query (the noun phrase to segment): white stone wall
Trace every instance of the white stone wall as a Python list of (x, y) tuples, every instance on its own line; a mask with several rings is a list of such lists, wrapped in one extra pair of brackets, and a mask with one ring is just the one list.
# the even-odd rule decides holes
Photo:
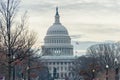
[(70, 60), (59, 60), (55, 59), (57, 60), (50, 60), (43, 62), (47, 65), (45, 66), (48, 66), (49, 71), (52, 77), (53, 77), (54, 68), (56, 68), (57, 73), (58, 77), (57, 79), (64, 79), (68, 77), (69, 78), (73, 77), (73, 73), (71, 72), (72, 70), (73, 60), (72, 59)]

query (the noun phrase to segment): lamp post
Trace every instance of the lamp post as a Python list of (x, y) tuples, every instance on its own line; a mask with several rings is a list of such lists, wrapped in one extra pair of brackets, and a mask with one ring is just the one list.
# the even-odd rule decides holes
[(116, 57), (114, 61), (115, 63), (115, 80), (119, 80), (119, 68), (118, 64), (119, 64), (117, 59)]
[(107, 64), (106, 66), (106, 80), (108, 80), (108, 70), (109, 66)]
[(27, 67), (28, 75), (28, 80), (30, 80), (30, 66)]
[(30, 67), (28, 65), (27, 70), (27, 80), (30, 80), (30, 69), (29, 71)]
[[(15, 64), (13, 64), (13, 80), (15, 80)], [(14, 54), (13, 57), (13, 63), (15, 59), (15, 58)]]
[(95, 76), (95, 69), (93, 69), (92, 72), (92, 80), (94, 80)]

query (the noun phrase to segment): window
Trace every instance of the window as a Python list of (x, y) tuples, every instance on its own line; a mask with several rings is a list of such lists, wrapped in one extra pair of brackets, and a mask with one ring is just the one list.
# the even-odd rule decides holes
[(65, 65), (67, 65), (67, 62), (64, 62)]
[(53, 62), (53, 65), (55, 65), (55, 62)]
[(59, 65), (59, 62), (57, 62), (57, 65)]
[(64, 77), (67, 77), (67, 73), (64, 73)]
[(57, 73), (57, 78), (59, 78), (59, 73)]
[(69, 73), (69, 76), (71, 76), (71, 73)]
[(67, 70), (67, 67), (63, 68), (66, 70)]
[(51, 65), (51, 62), (49, 62), (49, 65)]
[(63, 65), (63, 62), (61, 62), (61, 65)]
[(61, 67), (61, 71), (63, 71), (63, 67)]
[(63, 78), (63, 73), (61, 73), (61, 77)]
[(51, 70), (51, 67), (49, 67), (49, 70)]
[(59, 70), (59, 67), (57, 67), (57, 70)]

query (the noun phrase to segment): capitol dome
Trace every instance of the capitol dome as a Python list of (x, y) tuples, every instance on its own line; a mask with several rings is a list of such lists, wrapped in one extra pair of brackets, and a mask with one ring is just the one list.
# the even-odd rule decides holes
[(58, 12), (58, 8), (56, 8), (55, 21), (51, 27), (50, 25), (50, 28), (48, 30), (46, 35), (44, 39), (44, 46), (43, 44), (42, 48), (43, 46), (42, 51), (44, 54), (49, 53), (51, 56), (51, 54), (54, 55), (73, 55), (73, 46), (71, 44), (71, 39), (66, 28), (60, 23), (60, 18), (59, 20), (60, 17)]
[(63, 25), (59, 23), (59, 24), (54, 23), (48, 30), (47, 33), (47, 35), (58, 35), (56, 34), (68, 35), (68, 31), (67, 30)]

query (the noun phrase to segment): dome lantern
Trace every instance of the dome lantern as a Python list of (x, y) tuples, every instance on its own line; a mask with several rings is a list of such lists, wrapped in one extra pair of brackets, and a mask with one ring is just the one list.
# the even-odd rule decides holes
[(60, 18), (58, 10), (58, 7), (56, 7), (56, 11), (55, 20), (55, 24), (60, 24), (60, 19), (58, 18)]

